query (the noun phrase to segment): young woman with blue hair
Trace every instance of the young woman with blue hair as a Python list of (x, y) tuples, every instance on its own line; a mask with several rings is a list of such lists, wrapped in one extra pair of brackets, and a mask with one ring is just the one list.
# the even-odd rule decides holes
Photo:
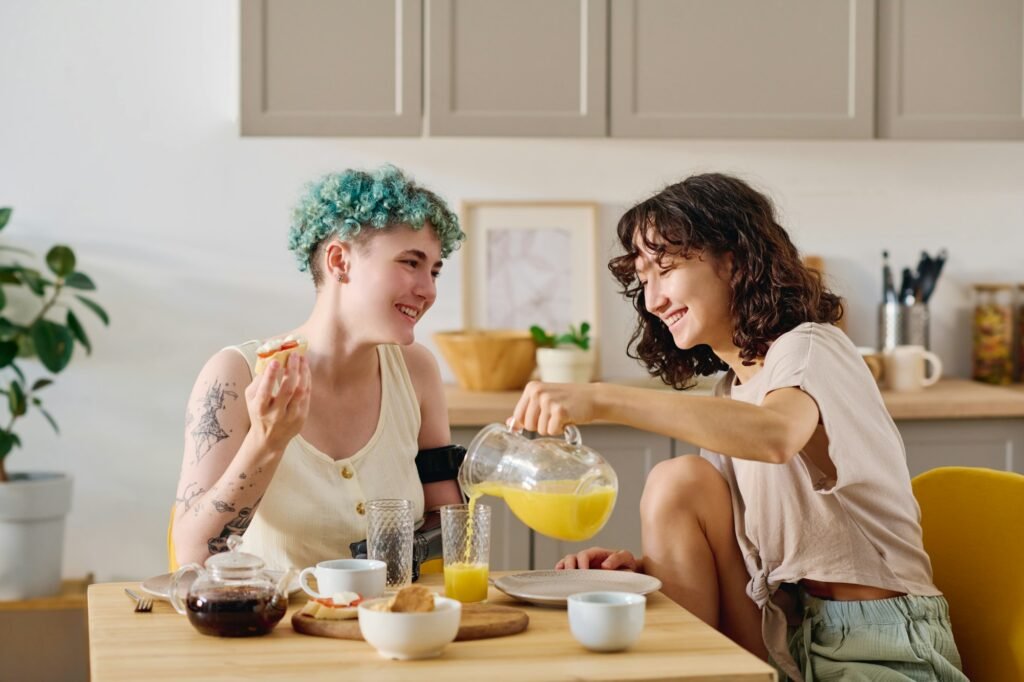
[(283, 364), (273, 358), (256, 374), (258, 340), (231, 346), (215, 354), (201, 370), (188, 401), (183, 457), (172, 529), (172, 563), (200, 562), (226, 549), (228, 536), (245, 534), (245, 551), (261, 556), (270, 568), (302, 567), (349, 555), (350, 544), (366, 536), (366, 501), (377, 498), (411, 499), (417, 517), (444, 504), (462, 502), (456, 483), (442, 475), (424, 478), (417, 461), (434, 452), (441, 458), (451, 439), (438, 364), (428, 350), (414, 342), (415, 325), (436, 301), (436, 282), (444, 260), (464, 239), (457, 218), (440, 197), (419, 186), (394, 167), (386, 166), (371, 174), (353, 170), (327, 175), (310, 186), (296, 207), (288, 241), (302, 271), (310, 271), (317, 294), (309, 318), (296, 329), (270, 337), (296, 336), (309, 342), (305, 354), (292, 353)]

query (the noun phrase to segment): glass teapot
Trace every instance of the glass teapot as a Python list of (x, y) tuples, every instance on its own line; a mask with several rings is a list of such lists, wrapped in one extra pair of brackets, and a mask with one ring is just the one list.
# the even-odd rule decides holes
[(490, 424), (480, 431), (469, 446), (458, 476), (458, 482), (472, 505), (482, 494), (503, 498), (515, 515), (530, 528), (549, 537), (567, 541), (586, 540), (600, 531), (612, 513), (617, 495), (618, 483), (614, 470), (598, 453), (583, 445), (579, 431), (575, 426), (567, 425), (563, 438), (539, 438), (531, 440), (523, 436), (521, 431), (501, 424)]
[[(230, 551), (213, 555), (205, 561), (205, 569), (194, 563), (182, 567), (172, 575), (170, 583), (170, 602), (177, 612), (188, 616), (189, 621), (200, 633), (213, 636), (236, 637), (256, 636), (269, 633), (284, 616), (288, 605), (288, 586), (296, 574), (294, 567), (288, 570), (275, 584), (263, 569), (265, 563), (258, 556), (238, 551), (242, 538), (232, 535), (227, 542)], [(194, 581), (188, 584), (184, 577), (196, 573)]]

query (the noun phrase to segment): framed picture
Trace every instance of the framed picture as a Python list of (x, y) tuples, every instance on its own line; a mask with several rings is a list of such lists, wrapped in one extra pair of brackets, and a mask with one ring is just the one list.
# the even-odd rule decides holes
[(567, 332), (570, 324), (578, 326), (584, 321), (591, 323), (591, 334), (596, 338), (599, 330), (597, 284), (597, 234), (598, 204), (590, 202), (467, 201), (462, 204), (462, 226), (468, 237), (463, 245), (464, 278), (463, 283), (464, 326), (469, 329), (526, 329), (535, 324), (554, 334)]

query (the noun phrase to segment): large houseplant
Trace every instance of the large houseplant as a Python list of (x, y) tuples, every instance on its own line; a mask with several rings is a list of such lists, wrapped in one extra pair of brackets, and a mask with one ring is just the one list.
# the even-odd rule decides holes
[[(46, 272), (27, 266), (18, 260), (16, 256), (32, 256), (26, 251), (0, 242), (0, 389), (6, 397), (8, 419), (3, 419), (0, 407), (0, 600), (23, 599), (57, 592), (60, 586), (64, 520), (70, 505), (71, 479), (66, 474), (32, 472), (9, 475), (6, 468), (6, 457), (23, 443), (15, 431), (18, 420), (35, 409), (58, 431), (57, 423), (45, 409), (38, 393), (54, 382), (51, 377), (68, 367), (76, 342), (90, 354), (91, 344), (84, 327), (69, 303), (71, 298), (109, 324), (107, 313), (92, 300), (78, 293), (68, 296), (72, 290), (87, 291), (96, 289), (91, 279), (76, 269), (76, 259), (72, 249), (63, 245), (53, 246), (45, 256)], [(11, 208), (0, 208), (0, 231), (10, 222)], [(31, 379), (25, 370), (33, 370), (41, 376)]]

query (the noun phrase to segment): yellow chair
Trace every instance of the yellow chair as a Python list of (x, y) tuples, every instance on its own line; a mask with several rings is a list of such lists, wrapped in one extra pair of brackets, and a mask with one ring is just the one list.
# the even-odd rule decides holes
[(935, 584), (944, 594), (949, 604), (954, 635), (967, 676), (975, 682), (1024, 680), (1024, 475), (981, 468), (943, 467), (923, 473), (912, 480), (913, 490), (921, 508), (924, 545), (932, 561)]

